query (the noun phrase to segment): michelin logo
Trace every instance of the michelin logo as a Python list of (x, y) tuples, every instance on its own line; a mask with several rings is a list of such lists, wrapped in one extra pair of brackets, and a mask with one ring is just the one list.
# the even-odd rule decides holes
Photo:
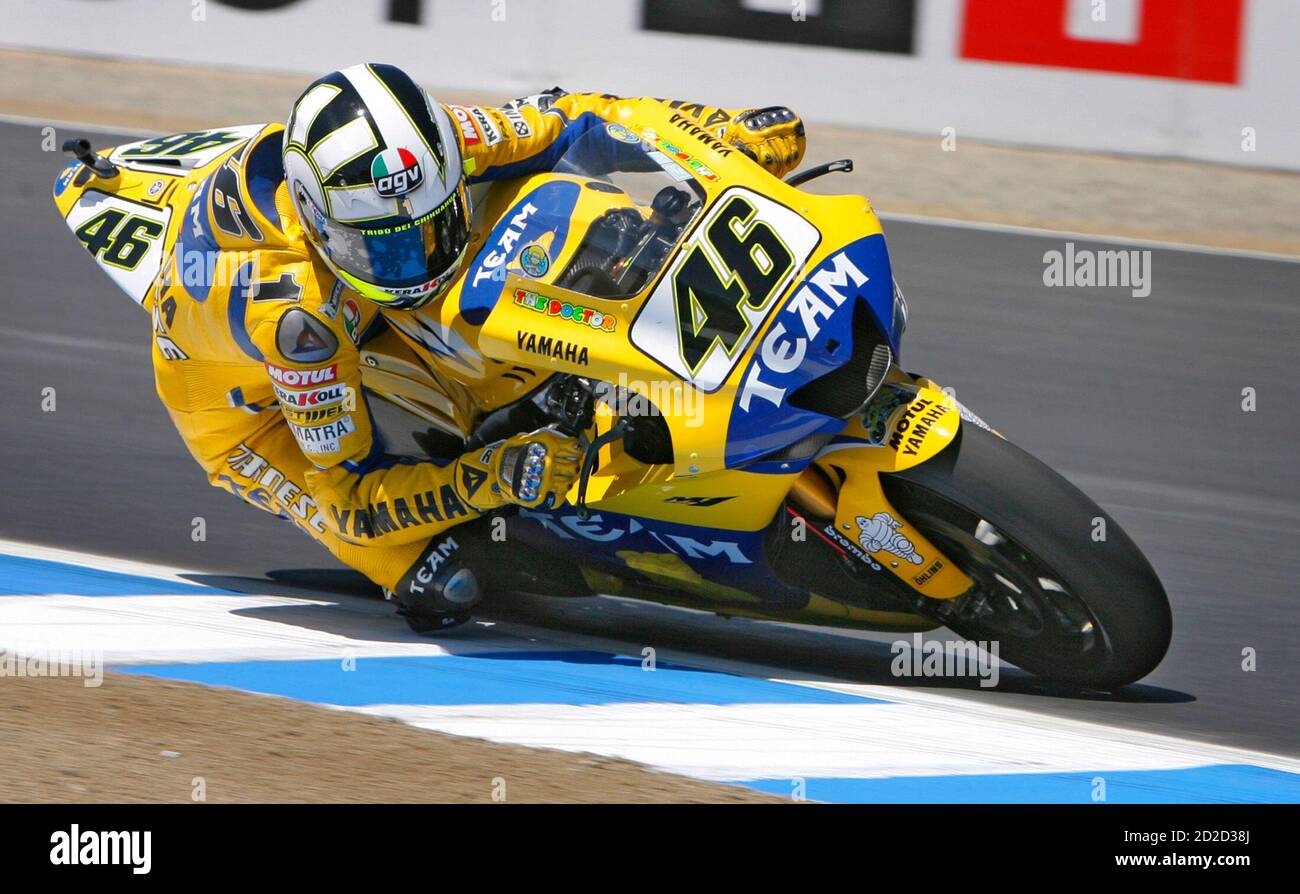
[(855, 519), (860, 529), (859, 544), (870, 553), (887, 552), (912, 564), (921, 565), (925, 559), (917, 553), (911, 541), (897, 531), (903, 525), (888, 513), (880, 512), (869, 518), (860, 515)]

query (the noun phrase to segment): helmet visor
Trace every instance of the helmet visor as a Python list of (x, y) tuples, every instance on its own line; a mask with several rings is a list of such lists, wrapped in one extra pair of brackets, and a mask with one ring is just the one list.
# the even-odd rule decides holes
[(468, 202), (463, 182), (440, 206), (418, 219), (384, 227), (362, 228), (318, 217), (316, 222), (324, 252), (330, 261), (364, 297), (394, 308), (410, 308), (422, 305), (438, 294), (450, 281), (462, 261), (469, 238), (470, 223)]

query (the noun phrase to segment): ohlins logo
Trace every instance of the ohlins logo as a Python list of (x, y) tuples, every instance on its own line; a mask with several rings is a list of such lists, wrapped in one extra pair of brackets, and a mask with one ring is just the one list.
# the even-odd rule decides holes
[(379, 195), (386, 198), (394, 198), (410, 192), (419, 186), (423, 178), (422, 169), (415, 155), (407, 148), (400, 147), (384, 150), (375, 157), (371, 165), (371, 173), (375, 188)]
[(910, 405), (902, 414), (894, 425), (889, 442), (891, 449), (900, 450), (904, 455), (913, 456), (917, 454), (933, 425), (949, 412), (949, 407), (941, 404), (936, 404), (931, 400), (922, 398)]
[(523, 289), (516, 289), (514, 299), (516, 304), (541, 313), (589, 326), (594, 329), (609, 332), (615, 331), (616, 323), (616, 316), (554, 299)]

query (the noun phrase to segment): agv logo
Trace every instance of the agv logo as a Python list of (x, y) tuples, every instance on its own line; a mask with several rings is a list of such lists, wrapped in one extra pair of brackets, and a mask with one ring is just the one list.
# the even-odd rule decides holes
[(394, 198), (413, 191), (422, 181), (423, 177), (421, 166), (415, 155), (407, 148), (400, 147), (385, 150), (376, 156), (371, 165), (371, 174), (377, 192), (381, 197)]

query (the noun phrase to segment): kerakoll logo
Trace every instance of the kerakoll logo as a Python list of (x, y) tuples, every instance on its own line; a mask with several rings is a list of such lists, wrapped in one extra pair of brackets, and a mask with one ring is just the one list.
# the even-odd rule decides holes
[(50, 860), (53, 865), (130, 865), (134, 874), (148, 874), (151, 869), (151, 831), (81, 831), (78, 824), (73, 824), (69, 831), (55, 831), (50, 838), (51, 845)]
[(343, 401), (349, 389), (340, 383), (332, 386), (312, 390), (302, 391), (292, 390), (273, 385), (277, 400), (283, 404), (304, 408), (309, 407), (322, 406)]

